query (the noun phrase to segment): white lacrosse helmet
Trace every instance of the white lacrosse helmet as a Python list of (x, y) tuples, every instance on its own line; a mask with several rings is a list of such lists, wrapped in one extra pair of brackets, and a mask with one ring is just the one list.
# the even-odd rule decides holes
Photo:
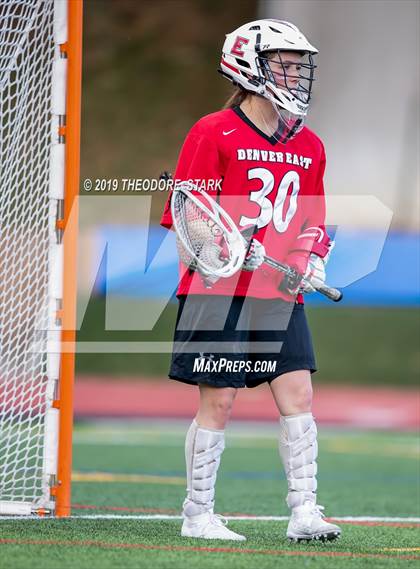
[[(303, 120), (307, 113), (310, 101), (315, 67), (312, 56), (319, 52), (308, 41), (295, 25), (285, 21), (270, 19), (262, 19), (245, 24), (226, 36), (222, 51), (222, 56), (219, 70), (222, 74), (236, 85), (243, 87), (247, 91), (257, 94), (271, 101), (285, 123), (296, 123), (288, 137), (291, 138), (303, 125)], [(287, 71), (282, 62), (281, 52), (292, 52), (297, 51), (302, 57), (298, 72), (298, 83), (289, 80), (289, 85)], [(270, 59), (269, 53), (278, 53), (283, 72), (282, 85), (278, 84), (269, 64)]]

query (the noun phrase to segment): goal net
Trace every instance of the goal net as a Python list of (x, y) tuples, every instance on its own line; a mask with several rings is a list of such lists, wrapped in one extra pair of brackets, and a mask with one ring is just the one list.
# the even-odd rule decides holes
[(55, 511), (54, 491), (57, 481), (59, 425), (58, 392), (59, 388), (63, 258), (62, 229), (59, 222), (62, 217), (64, 194), (67, 55), (65, 49), (67, 38), (67, 0), (0, 0), (0, 514), (23, 515)]

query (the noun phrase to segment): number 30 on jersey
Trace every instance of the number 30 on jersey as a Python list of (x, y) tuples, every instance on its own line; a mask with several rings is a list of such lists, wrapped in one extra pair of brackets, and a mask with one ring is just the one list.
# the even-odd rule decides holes
[[(271, 171), (265, 168), (255, 168), (248, 171), (248, 180), (259, 179), (262, 183), (261, 189), (250, 192), (249, 198), (251, 202), (255, 202), (260, 208), (260, 212), (258, 217), (241, 216), (239, 223), (240, 226), (245, 226), (250, 224), (257, 225), (259, 229), (264, 227), (272, 221), (277, 232), (282, 233), (286, 231), (291, 220), (295, 214), (297, 209), (297, 199), (300, 188), (300, 182), (298, 172), (291, 170), (284, 175), (278, 186), (274, 204), (268, 199), (268, 195), (273, 191), (275, 183), (274, 176)], [(292, 185), (289, 204), (286, 212), (284, 212), (284, 206), (290, 185)]]

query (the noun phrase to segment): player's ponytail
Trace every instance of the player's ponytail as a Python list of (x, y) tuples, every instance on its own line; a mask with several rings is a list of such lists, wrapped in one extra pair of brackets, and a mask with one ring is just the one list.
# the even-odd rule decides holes
[(223, 107), (223, 109), (227, 109), (232, 108), (236, 106), (239, 106), (247, 97), (250, 93), (240, 86), (237, 86), (232, 94), (225, 103)]

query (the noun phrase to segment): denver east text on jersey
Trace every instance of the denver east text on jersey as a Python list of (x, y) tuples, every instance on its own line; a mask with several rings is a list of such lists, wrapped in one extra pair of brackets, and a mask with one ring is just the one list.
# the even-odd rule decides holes
[(238, 161), (248, 160), (249, 161), (277, 162), (291, 164), (299, 166), (307, 170), (312, 162), (312, 158), (288, 152), (272, 151), (249, 148), (245, 149), (239, 148), (237, 151), (237, 157)]

